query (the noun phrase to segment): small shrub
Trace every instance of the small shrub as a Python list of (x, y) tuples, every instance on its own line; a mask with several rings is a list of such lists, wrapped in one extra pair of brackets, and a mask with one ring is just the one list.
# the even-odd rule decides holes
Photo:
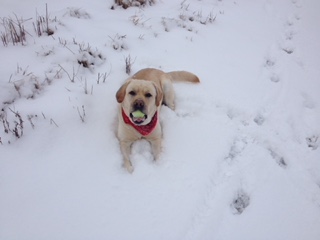
[(22, 68), (18, 65), (15, 73), (11, 75), (9, 82), (10, 83), (12, 84), (17, 93), (19, 98), (25, 98), (27, 99), (34, 98), (36, 94), (38, 94), (42, 87), (37, 76), (36, 76), (31, 72), (28, 71), (28, 67), (24, 69)]
[(115, 6), (121, 6), (122, 8), (126, 9), (130, 7), (139, 7), (147, 5), (151, 5), (155, 4), (156, 0), (115, 0), (115, 4), (111, 7), (111, 9), (115, 9)]
[(197, 11), (195, 11), (190, 9), (190, 5), (185, 2), (187, 1), (183, 1), (180, 5), (180, 10), (181, 8), (180, 14), (176, 17), (171, 18), (169, 17), (163, 17), (161, 23), (163, 26), (165, 31), (168, 32), (177, 27), (182, 28), (190, 32), (192, 32), (197, 33), (196, 27), (195, 29), (196, 24), (200, 24), (204, 25), (211, 24), (216, 20), (216, 16), (214, 15), (212, 11), (206, 15), (201, 11), (203, 10)]
[(72, 17), (80, 19), (90, 19), (91, 17), (86, 11), (81, 9), (82, 8), (71, 8), (67, 9), (69, 10), (67, 14)]
[(111, 37), (109, 36), (110, 40), (111, 38), (111, 46), (114, 50), (118, 51), (127, 50), (128, 48), (126, 42), (125, 44), (126, 35), (121, 35), (117, 34), (113, 37)]
[(86, 46), (83, 44), (79, 44), (79, 54), (77, 58), (77, 60), (78, 64), (85, 68), (87, 68), (91, 70), (94, 66), (98, 66), (104, 63), (105, 59), (100, 51), (96, 50), (92, 50), (91, 46), (89, 44)]

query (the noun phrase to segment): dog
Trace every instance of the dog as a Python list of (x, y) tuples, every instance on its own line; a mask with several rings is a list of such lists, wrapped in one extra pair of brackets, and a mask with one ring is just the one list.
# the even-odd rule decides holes
[(151, 68), (147, 68), (139, 71), (129, 78), (127, 80), (119, 89), (116, 93), (116, 99), (119, 104), (117, 137), (120, 143), (120, 147), (123, 157), (123, 165), (129, 173), (133, 172), (134, 168), (130, 160), (131, 148), (132, 144), (137, 140), (141, 139), (145, 139), (150, 142), (154, 159), (157, 160), (161, 152), (162, 130), (159, 121), (160, 107), (161, 109), (162, 104), (167, 106), (173, 110), (175, 109), (174, 98), (174, 91), (172, 82), (183, 82), (200, 83), (199, 79), (195, 74), (185, 71), (175, 71), (166, 73), (160, 70)]

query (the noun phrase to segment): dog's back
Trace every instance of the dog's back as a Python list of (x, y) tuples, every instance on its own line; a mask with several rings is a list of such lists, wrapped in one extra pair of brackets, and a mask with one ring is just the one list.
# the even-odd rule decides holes
[(137, 79), (150, 80), (154, 81), (157, 80), (159, 81), (165, 79), (163, 78), (169, 79), (174, 82), (183, 82), (200, 83), (200, 81), (198, 77), (194, 74), (190, 72), (184, 71), (174, 71), (166, 73), (160, 70), (152, 68), (147, 68), (139, 71), (132, 76), (132, 79)]
[(162, 71), (157, 69), (151, 68), (146, 68), (139, 71), (132, 76), (132, 79), (148, 80), (153, 81), (157, 81), (159, 82), (164, 75), (166, 73)]
[(166, 73), (158, 69), (151, 68), (147, 68), (139, 71), (132, 76), (132, 79), (148, 80), (154, 82), (161, 90), (162, 88), (163, 98), (163, 103), (173, 110), (175, 109), (174, 98), (174, 90), (172, 84), (172, 82), (181, 82), (200, 83), (200, 81), (198, 77), (194, 74), (190, 72), (184, 71), (174, 71)]

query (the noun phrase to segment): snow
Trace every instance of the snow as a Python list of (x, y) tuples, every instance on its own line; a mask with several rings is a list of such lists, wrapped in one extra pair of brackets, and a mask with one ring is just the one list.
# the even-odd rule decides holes
[[(27, 32), (25, 44), (1, 46), (0, 85), (1, 122), (0, 135), (0, 239), (155, 239), (222, 239), (301, 239), (320, 240), (320, 81), (319, 2), (315, 0), (261, 0), (257, 1), (219, 0), (158, 1), (152, 6), (110, 9), (114, 1), (48, 1), (49, 26), (55, 33), (50, 36), (37, 36), (33, 26), (37, 14), (46, 17), (46, 5), (41, 1), (23, 1), (1, 0), (0, 21), (7, 17), (24, 19), (24, 27)], [(133, 174), (127, 173), (122, 167), (122, 158), (116, 135), (117, 105), (115, 93), (128, 76), (125, 71), (125, 59), (131, 56), (132, 73), (146, 67), (160, 68), (165, 71), (188, 70), (199, 76), (201, 85), (175, 83), (176, 99), (176, 111), (163, 106), (160, 118), (163, 129), (163, 150), (160, 161), (154, 163), (148, 142), (143, 140), (135, 143), (132, 150)], [(0, 23), (0, 34), (5, 33), (4, 25)]]

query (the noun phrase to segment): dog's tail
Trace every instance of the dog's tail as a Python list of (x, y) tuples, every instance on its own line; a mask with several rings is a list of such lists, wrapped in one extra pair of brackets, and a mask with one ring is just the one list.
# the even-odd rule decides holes
[(165, 74), (174, 82), (185, 82), (196, 83), (200, 83), (200, 81), (198, 77), (194, 74), (186, 71), (172, 71)]

